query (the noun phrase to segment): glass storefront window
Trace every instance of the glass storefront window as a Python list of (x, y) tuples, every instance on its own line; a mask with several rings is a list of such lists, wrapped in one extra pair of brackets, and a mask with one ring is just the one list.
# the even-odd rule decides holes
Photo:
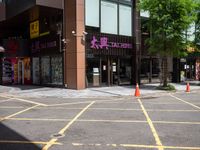
[(119, 6), (119, 34), (121, 35), (132, 36), (132, 10), (130, 6), (120, 5)]
[(130, 59), (121, 59), (120, 62), (120, 68), (119, 72), (120, 76), (120, 82), (118, 83), (123, 84), (130, 84), (131, 82), (131, 63)]
[(46, 56), (47, 57), (42, 57), (41, 60), (41, 79), (43, 84), (49, 84), (50, 82), (50, 78), (51, 80), (50, 76), (51, 78), (50, 65), (50, 57)]
[(32, 60), (32, 72), (33, 70), (32, 74), (33, 78), (32, 76), (33, 80), (33, 84), (40, 84), (40, 68), (39, 61), (39, 57), (34, 57)]
[[(32, 62), (33, 73), (32, 71), (33, 78), (33, 84), (40, 84), (40, 80), (42, 85), (43, 84), (62, 85), (63, 83), (63, 63), (62, 56), (46, 56), (44, 57), (40, 57), (42, 58), (37, 57), (33, 57)], [(41, 66), (40, 63), (40, 58), (41, 60)], [(40, 74), (40, 70), (41, 68), (41, 72)]]
[(159, 75), (160, 70), (159, 67), (159, 59), (152, 59), (152, 77), (158, 77)]
[(144, 78), (149, 77), (150, 69), (150, 60), (148, 59), (142, 59), (141, 62), (141, 75), (140, 73), (141, 78)]
[(86, 9), (85, 7), (85, 12), (86, 18), (85, 16), (86, 20), (86, 25), (88, 26), (99, 27), (99, 0), (86, 0), (85, 3)]
[(52, 57), (51, 60), (51, 66), (52, 80), (52, 84), (58, 85), (62, 85), (63, 79), (63, 75), (62, 77), (63, 72), (62, 67), (62, 57), (56, 56), (57, 57)]
[(100, 60), (98, 59), (88, 59), (87, 62), (87, 82), (88, 86), (100, 86)]
[(118, 7), (116, 3), (109, 2), (103, 1), (101, 1), (101, 32), (106, 33), (117, 34), (118, 32)]

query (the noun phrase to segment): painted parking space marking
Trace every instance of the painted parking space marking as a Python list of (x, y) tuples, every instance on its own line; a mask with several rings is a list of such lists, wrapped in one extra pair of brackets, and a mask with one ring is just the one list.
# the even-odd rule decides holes
[[(95, 146), (99, 147), (102, 146), (106, 146), (111, 147), (109, 146), (116, 147), (135, 148), (154, 149), (180, 149), (185, 150), (183, 149), (196, 150), (200, 150), (200, 147), (186, 147), (172, 146), (168, 146), (160, 145), (162, 146), (156, 145), (141, 145), (127, 144), (100, 144), (96, 143), (98, 144), (82, 144), (82, 146)], [(160, 112), (164, 111), (185, 112), (198, 112), (200, 111), (195, 109), (193, 110), (176, 110), (168, 109), (170, 110), (156, 109), (146, 109), (143, 105), (144, 110), (142, 109), (130, 109), (110, 108), (93, 108), (95, 107), (90, 108), (90, 105), (85, 111), (90, 109), (94, 110), (98, 110), (125, 111), (143, 111), (145, 110), (147, 115), (148, 115), (147, 111), (156, 111)], [(89, 120), (82, 119), (78, 120), (79, 116), (74, 122), (104, 122), (123, 123), (144, 123), (149, 124), (148, 119), (144, 121), (136, 120), (93, 120), (87, 119)], [(50, 121), (57, 122), (70, 121), (70, 122), (73, 120), (69, 119), (55, 119), (41, 118), (43, 119), (35, 118), (13, 118), (15, 116), (6, 119), (8, 120), (25, 121), (23, 120), (44, 121)], [(15, 142), (20, 142), (17, 144), (40, 144), (45, 146), (49, 144), (50, 141), (51, 143), (50, 147), (54, 145), (61, 145), (61, 143), (57, 143), (58, 139), (53, 140), (53, 138), (51, 142), (51, 140), (47, 142), (37, 141), (31, 141), (28, 143), (21, 141), (2, 141), (2, 143), (7, 142), (11, 144)], [(152, 125), (157, 124), (172, 124), (191, 125), (200, 125), (200, 122), (186, 122), (166, 121), (154, 121), (148, 116), (152, 124)], [(52, 109), (50, 110), (57, 109), (75, 109), (82, 110), (85, 108), (71, 108), (57, 107), (55, 106), (49, 107), (45, 104), (48, 107), (42, 107), (40, 104), (39, 106), (34, 108), (35, 109)], [(103, 103), (113, 103), (112, 100), (107, 100)], [(113, 102), (116, 103), (128, 103), (126, 102), (128, 101), (121, 101), (120, 99), (120, 102)], [(81, 146), (81, 143), (73, 143), (77, 146)], [(70, 103), (69, 105), (75, 105), (80, 102), (73, 103), (75, 104)], [(64, 131), (65, 133), (68, 129), (73, 123), (73, 121), (72, 124)], [(163, 105), (168, 103), (161, 103), (158, 105)], [(128, 102), (129, 103), (139, 103), (134, 101), (135, 102)], [(11, 109), (16, 107), (14, 107), (7, 107)], [(2, 108), (6, 108), (6, 106), (2, 106)], [(23, 107), (17, 107), (18, 108), (22, 108), (26, 109)], [(143, 106), (142, 102), (144, 101), (140, 101)], [(0, 118), (0, 120), (3, 119), (5, 118)], [(158, 137), (159, 139), (159, 135), (157, 133)], [(84, 104), (88, 104), (86, 103), (84, 102)], [(151, 104), (151, 102), (148, 103), (149, 104)], [(99, 103), (101, 103), (100, 100)], [(146, 104), (147, 104), (147, 103), (143, 102)]]
[(180, 109), (181, 110), (168, 109), (170, 110), (166, 109), (145, 109), (149, 112), (199, 112), (199, 110), (182, 110)]
[(46, 106), (48, 105), (45, 104), (36, 102), (28, 100), (27, 100), (20, 98), (17, 97), (13, 95), (0, 95), (0, 97), (7, 98), (20, 101), (33, 104), (37, 105)]
[(200, 111), (200, 107), (192, 103), (186, 101), (171, 94), (169, 94), (170, 96), (174, 98), (187, 104), (194, 107), (195, 108), (199, 109)]
[(80, 102), (66, 103), (62, 103), (56, 104), (48, 105), (49, 109), (50, 107), (61, 106), (74, 105), (83, 104), (87, 104), (93, 102), (91, 101), (83, 101), (85, 102)]
[(200, 122), (183, 122), (169, 121), (153, 121), (154, 124), (176, 124), (189, 125), (200, 125)]
[[(0, 144), (39, 144), (43, 145), (47, 144), (47, 142), (37, 141), (14, 141), (4, 140), (0, 140)], [(62, 145), (62, 143), (56, 142), (53, 144), (58, 145)]]
[[(82, 119), (77, 119), (76, 122), (101, 122), (118, 123), (149, 123), (145, 120), (146, 121), (140, 120), (98, 120)], [(8, 118), (7, 120), (24, 121), (44, 121), (55, 122), (59, 122), (72, 121), (69, 119), (58, 119), (42, 118), (15, 118), (11, 117), (13, 118)], [(200, 125), (200, 122), (188, 122), (172, 121), (152, 121), (154, 125), (155, 124), (174, 124), (191, 125)], [(0, 118), (0, 120), (2, 119), (4, 118)]]
[(73, 146), (79, 147), (86, 146), (91, 147), (89, 146), (98, 147), (102, 146), (107, 147), (118, 147), (133, 148), (138, 148), (153, 149), (173, 149), (188, 150), (200, 150), (200, 147), (187, 147), (171, 146), (163, 146), (149, 145), (129, 144), (102, 144), (98, 143), (96, 144), (92, 144), (76, 143), (72, 143)]
[[(141, 109), (128, 109), (114, 108), (96, 108), (92, 107), (94, 108), (89, 108), (89, 110), (110, 110), (113, 111), (111, 110), (116, 111), (141, 111)], [(63, 107), (43, 107), (39, 108), (39, 107), (36, 109), (45, 109), (60, 110), (60, 109), (67, 110), (75, 110), (77, 109), (80, 110), (84, 108), (69, 107), (71, 108), (65, 107), (67, 108)]]
[(165, 150), (161, 147), (162, 145), (162, 143), (156, 130), (154, 126), (152, 121), (149, 116), (140, 99), (137, 99), (139, 103), (146, 118), (152, 132), (155, 139), (156, 143), (158, 147), (158, 150)]
[(36, 105), (31, 107), (30, 107), (26, 109), (25, 109), (13, 114), (0, 119), (0, 122), (8, 119), (15, 116), (30, 110), (35, 108), (39, 106), (40, 105)]
[[(88, 105), (80, 112), (68, 123), (65, 127), (58, 132), (58, 134), (64, 134), (75, 121), (86, 111), (88, 111), (86, 110), (96, 102), (94, 101), (92, 102)], [(48, 150), (58, 139), (57, 138), (53, 138), (41, 149), (44, 150)]]
[[(69, 119), (55, 119), (41, 118), (17, 118), (14, 117), (6, 119), (8, 120), (21, 121), (48, 121), (55, 122), (59, 122), (72, 121)], [(1, 117), (0, 119), (2, 119)]]
[(48, 106), (46, 104), (38, 103), (33, 101), (27, 100), (20, 98), (17, 97), (13, 95), (0, 95), (0, 97), (11, 99), (16, 101), (20, 101), (33, 104), (37, 105), (46, 106)]
[[(48, 107), (63, 106), (70, 105), (85, 104), (93, 102), (92, 100), (90, 101), (79, 102), (67, 103), (61, 103), (57, 104), (47, 105)], [(116, 102), (123, 101), (130, 101), (130, 99), (126, 100), (127, 99), (116, 99), (112, 100), (96, 100), (95, 103), (101, 103), (99, 104), (104, 103), (102, 104), (109, 102), (114, 102), (118, 101)]]
[[(156, 112), (199, 112), (199, 110), (193, 109), (189, 110), (181, 109), (180, 110), (176, 109), (177, 110), (173, 109), (146, 109), (147, 111)], [(143, 111), (140, 109), (130, 109), (126, 108), (128, 109), (122, 108), (123, 109), (119, 108), (98, 108), (92, 107), (94, 108), (89, 108), (89, 110), (109, 110), (113, 111), (111, 110), (116, 111)], [(81, 108), (72, 107), (68, 108), (62, 107), (39, 107), (35, 109), (42, 109), (57, 110), (61, 110), (59, 109), (63, 110), (61, 109), (66, 110), (80, 110), (84, 108), (79, 107)]]
[(96, 120), (90, 119), (92, 120), (88, 119), (90, 120), (86, 119), (88, 120), (84, 119), (79, 119), (81, 120), (77, 120), (77, 122), (103, 122), (118, 123), (147, 123), (147, 122), (146, 120), (142, 121), (144, 120)]

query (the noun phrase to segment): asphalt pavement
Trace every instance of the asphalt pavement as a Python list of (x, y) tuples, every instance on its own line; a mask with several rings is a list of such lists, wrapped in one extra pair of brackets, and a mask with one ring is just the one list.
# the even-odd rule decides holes
[(50, 96), (40, 96), (36, 95), (28, 96), (15, 92), (6, 92), (4, 91), (0, 93), (0, 150), (88, 150), (162, 150), (167, 149), (196, 150), (200, 150), (200, 92), (198, 89), (187, 93), (183, 90), (173, 93), (163, 92), (159, 94), (149, 94), (137, 98), (132, 95), (125, 95), (94, 97), (89, 97), (85, 98), (80, 96), (78, 98), (74, 97), (69, 98)]

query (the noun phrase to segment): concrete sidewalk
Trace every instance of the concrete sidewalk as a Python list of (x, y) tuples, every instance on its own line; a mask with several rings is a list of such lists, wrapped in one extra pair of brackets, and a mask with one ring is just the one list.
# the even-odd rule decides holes
[[(59, 88), (55, 88), (36, 86), (28, 86), (24, 85), (22, 86), (0, 86), (0, 93), (9, 94), (13, 95), (12, 94), (16, 95), (20, 97), (48, 97), (69, 98), (86, 98), (103, 97), (124, 96), (133, 96), (135, 91), (135, 87), (131, 86), (118, 86), (108, 87), (88, 88), (83, 90), (79, 90), (79, 91), (75, 90)], [(140, 86), (140, 90), (141, 96), (152, 96), (168, 93), (167, 91), (157, 90), (156, 87), (160, 85), (158, 84), (145, 84)], [(190, 87), (191, 91), (195, 91), (199, 90), (200, 92), (200, 82), (198, 81), (190, 81)], [(173, 84), (176, 88), (177, 91), (185, 91), (186, 89), (186, 83), (182, 83), (178, 84), (173, 83)]]

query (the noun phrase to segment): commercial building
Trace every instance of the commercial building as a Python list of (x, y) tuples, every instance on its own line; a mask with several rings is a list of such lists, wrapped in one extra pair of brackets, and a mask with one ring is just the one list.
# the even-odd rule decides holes
[[(127, 85), (138, 83), (146, 83), (159, 82), (162, 77), (162, 62), (159, 55), (150, 55), (147, 50), (148, 46), (145, 43), (145, 39), (150, 35), (144, 25), (148, 18), (144, 12), (141, 17), (136, 8), (137, 0), (39, 0), (0, 0), (0, 7), (0, 64), (0, 84), (30, 84), (48, 86), (56, 86), (65, 87), (73, 89), (82, 89), (92, 87)], [(180, 59), (172, 58), (168, 58), (168, 64), (169, 80), (175, 82), (179, 82), (187, 78), (199, 80), (199, 58), (195, 53), (195, 57), (191, 55), (187, 58)]]
[(4, 12), (2, 12), (4, 19), (1, 19), (0, 28), (0, 34), (1, 44), (5, 50), (1, 55), (1, 84), (31, 84), (54, 85), (63, 85), (63, 54), (60, 47), (61, 31), (63, 14), (62, 5), (62, 1), (48, 1), (32, 0), (28, 1), (24, 0), (6, 0), (1, 2), (1, 7)]
[(140, 16), (136, 9), (136, 1), (128, 0), (39, 0), (4, 0), (0, 2), (0, 45), (4, 47), (5, 51), (0, 52), (1, 58), (1, 84), (29, 84), (51, 86), (62, 86), (74, 89), (83, 89), (88, 87), (97, 86), (128, 85), (139, 82), (141, 36), (140, 29)]

